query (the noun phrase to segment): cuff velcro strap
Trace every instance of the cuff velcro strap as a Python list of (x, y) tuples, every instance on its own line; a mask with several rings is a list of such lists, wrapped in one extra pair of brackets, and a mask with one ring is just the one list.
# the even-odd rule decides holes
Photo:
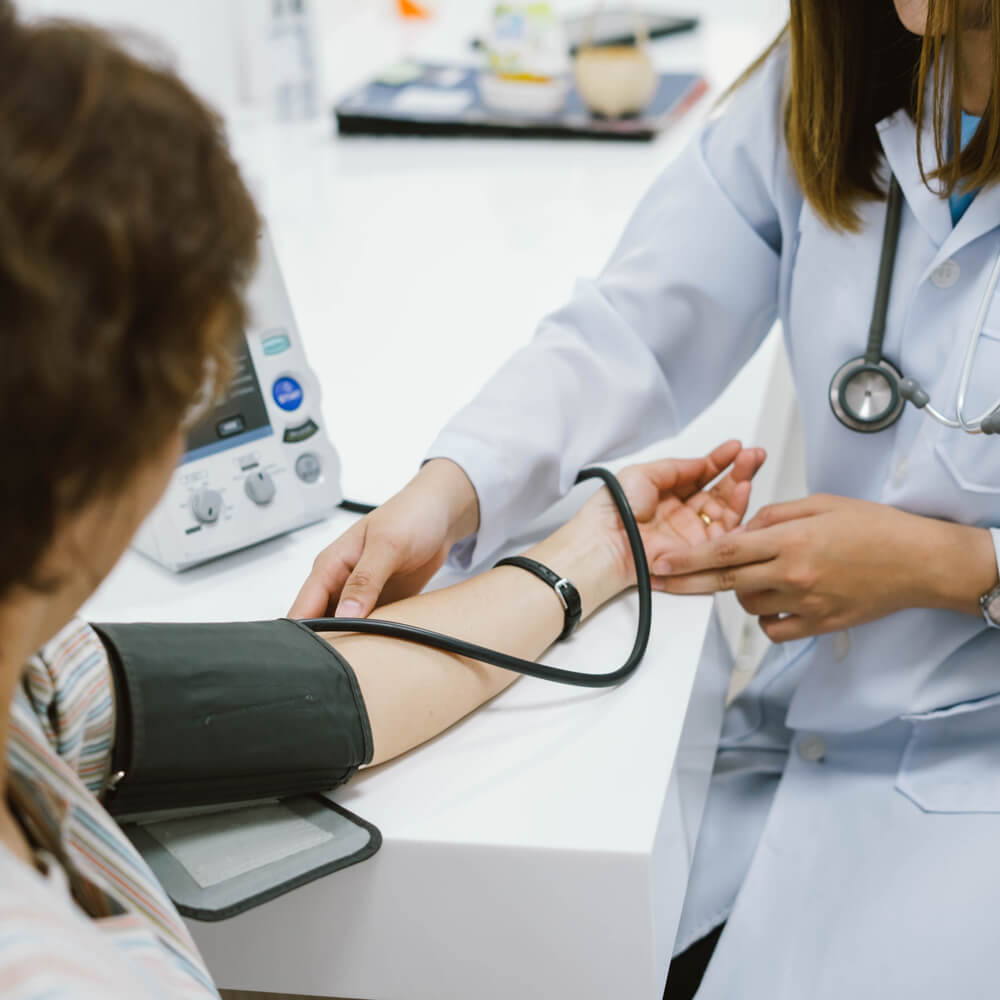
[(306, 627), (285, 618), (277, 621), (227, 624), (131, 624), (94, 626), (109, 652), (115, 679), (119, 718), (113, 764), (109, 811), (118, 815), (284, 797), (331, 789), (348, 778), (359, 766), (372, 760), (372, 731), (352, 667), (331, 646)]

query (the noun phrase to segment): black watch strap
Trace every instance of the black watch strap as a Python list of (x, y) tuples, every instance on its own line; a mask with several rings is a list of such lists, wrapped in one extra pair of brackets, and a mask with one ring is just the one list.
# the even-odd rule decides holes
[(558, 639), (563, 640), (569, 637), (580, 622), (582, 611), (581, 598), (575, 586), (568, 580), (562, 577), (538, 561), (522, 556), (516, 556), (503, 559), (496, 563), (494, 568), (502, 566), (513, 566), (526, 570), (545, 582), (554, 589), (564, 608), (564, 628)]

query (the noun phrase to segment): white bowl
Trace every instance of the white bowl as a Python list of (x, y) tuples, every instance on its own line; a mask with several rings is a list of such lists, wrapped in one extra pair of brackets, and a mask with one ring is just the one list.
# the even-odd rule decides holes
[(492, 110), (513, 115), (538, 117), (555, 114), (564, 107), (569, 90), (569, 82), (563, 77), (555, 77), (545, 80), (522, 80), (503, 77), (493, 73), (484, 71), (476, 79), (483, 102)]

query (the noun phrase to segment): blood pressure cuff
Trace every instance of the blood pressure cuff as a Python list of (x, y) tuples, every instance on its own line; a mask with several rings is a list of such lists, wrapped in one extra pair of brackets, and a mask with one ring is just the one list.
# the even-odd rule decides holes
[(286, 618), (277, 621), (224, 624), (134, 624), (93, 626), (108, 650), (115, 680), (117, 725), (108, 808), (115, 815), (277, 798), (328, 790), (346, 780), (359, 766), (372, 760), (373, 746), (369, 720), (353, 669), (331, 646), (305, 626)]
[(346, 660), (306, 627), (290, 620), (231, 624), (146, 624), (93, 626), (108, 650), (115, 682), (117, 730), (108, 807), (183, 915), (205, 921), (231, 917), (317, 878), (372, 856), (382, 844), (378, 829), (321, 795), (346, 779), (374, 754), (370, 725), (355, 675)]

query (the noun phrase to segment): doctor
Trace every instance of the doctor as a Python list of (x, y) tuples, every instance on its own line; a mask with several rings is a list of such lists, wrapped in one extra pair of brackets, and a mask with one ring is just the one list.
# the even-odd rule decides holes
[(1000, 891), (1000, 624), (996, 546), (1000, 521), (1000, 439), (978, 432), (1000, 396), (1000, 299), (995, 295), (1000, 237), (1000, 0), (792, 0), (789, 27), (740, 84), (728, 104), (645, 196), (603, 274), (580, 287), (444, 430), (415, 481), (321, 554), (292, 611), (300, 615), (368, 613), (380, 594), (395, 597), (421, 585), (449, 553), (463, 565), (485, 560), (510, 530), (568, 490), (579, 467), (675, 433), (715, 398), (780, 318), (796, 380), (807, 449), (809, 497), (762, 510), (744, 532), (668, 556), (655, 566), (658, 587), (681, 594), (732, 589), (775, 643), (753, 683), (728, 711), (677, 942), (667, 997), (697, 995), (702, 1000), (987, 997), (1000, 993), (995, 957)]

